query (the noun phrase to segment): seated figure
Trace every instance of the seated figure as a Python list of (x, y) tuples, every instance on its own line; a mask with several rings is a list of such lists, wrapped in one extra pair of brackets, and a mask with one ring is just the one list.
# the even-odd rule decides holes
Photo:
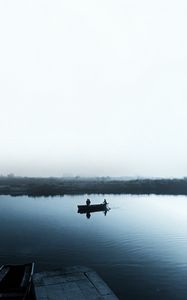
[(90, 199), (87, 199), (86, 201), (86, 205), (89, 206), (91, 203)]

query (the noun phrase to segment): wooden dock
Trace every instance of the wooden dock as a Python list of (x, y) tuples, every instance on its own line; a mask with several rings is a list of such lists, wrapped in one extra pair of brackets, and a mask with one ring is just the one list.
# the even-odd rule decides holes
[(105, 282), (100, 278), (98, 274), (91, 269), (84, 267), (79, 267), (70, 267), (63, 270), (35, 273), (33, 277), (33, 286), (36, 300), (118, 300), (118, 299), (111, 290)]

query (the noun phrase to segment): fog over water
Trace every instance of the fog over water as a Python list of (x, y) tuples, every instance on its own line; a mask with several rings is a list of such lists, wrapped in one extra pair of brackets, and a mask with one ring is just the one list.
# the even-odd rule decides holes
[(187, 3), (183, 0), (176, 1), (160, 0), (155, 2), (144, 0), (140, 1), (102, 0), (91, 1), (59, 0), (50, 1), (34, 0), (30, 1), (18, 0), (0, 1), (0, 87), (0, 174), (14, 173), (18, 175), (37, 176), (87, 175), (134, 176), (185, 176), (187, 172), (186, 152), (187, 148), (187, 138), (185, 132), (187, 121), (187, 41), (186, 37), (187, 19)]

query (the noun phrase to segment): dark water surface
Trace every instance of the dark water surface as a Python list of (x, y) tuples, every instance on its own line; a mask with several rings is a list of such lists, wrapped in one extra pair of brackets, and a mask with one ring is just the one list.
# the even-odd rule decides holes
[[(84, 265), (92, 267), (99, 273), (121, 299), (147, 299), (151, 300), (158, 299), (170, 300), (175, 299), (187, 300), (187, 197), (181, 196), (150, 196), (108, 195), (106, 198), (110, 204), (111, 209), (106, 216), (101, 212), (93, 213), (90, 219), (77, 213), (77, 204), (84, 204), (86, 196), (73, 196), (38, 198), (0, 196), (0, 263), (23, 263), (35, 260), (38, 270), (51, 269), (72, 265)], [(92, 203), (98, 203), (103, 201), (104, 197), (100, 195), (91, 195)]]

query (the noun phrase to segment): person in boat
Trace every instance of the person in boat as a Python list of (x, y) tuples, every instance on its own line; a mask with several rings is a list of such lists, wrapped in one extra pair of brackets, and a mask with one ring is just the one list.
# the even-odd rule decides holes
[(108, 204), (106, 200), (105, 198), (103, 204), (106, 205)]
[(90, 199), (87, 199), (86, 201), (86, 205), (89, 206), (91, 203)]

